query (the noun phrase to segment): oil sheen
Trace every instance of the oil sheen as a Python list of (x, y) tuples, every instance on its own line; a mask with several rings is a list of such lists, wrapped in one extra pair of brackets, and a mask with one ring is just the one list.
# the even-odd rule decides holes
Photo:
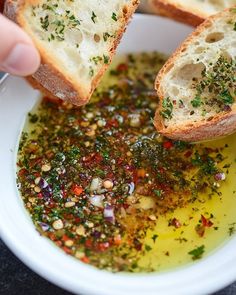
[(91, 103), (84, 107), (77, 108), (65, 102), (43, 98), (41, 102), (29, 115), (19, 144), (17, 181), (24, 204), (40, 234), (62, 249), (63, 252), (85, 263), (114, 272), (142, 272), (165, 271), (191, 263), (211, 254), (226, 243), (233, 236), (236, 229), (236, 186), (235, 182), (236, 164), (236, 134), (222, 139), (206, 143), (190, 144), (161, 137), (156, 131), (152, 121), (159, 102), (153, 87), (156, 74), (165, 61), (166, 56), (155, 52), (123, 56), (116, 58), (93, 97)]

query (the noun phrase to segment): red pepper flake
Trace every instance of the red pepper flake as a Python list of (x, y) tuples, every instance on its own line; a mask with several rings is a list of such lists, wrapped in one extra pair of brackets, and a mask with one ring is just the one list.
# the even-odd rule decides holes
[(205, 233), (205, 227), (202, 225), (198, 224), (195, 228), (196, 232), (199, 236), (199, 237), (203, 237)]
[(137, 251), (141, 251), (142, 249), (142, 243), (136, 238), (135, 237), (133, 241), (134, 245), (134, 246)]
[(167, 141), (163, 143), (163, 147), (166, 149), (170, 149), (174, 146), (173, 142), (169, 141)]
[(103, 158), (101, 154), (100, 153), (96, 153), (94, 156), (94, 162), (98, 164), (102, 162), (103, 160)]
[(57, 239), (56, 235), (53, 233), (48, 233), (49, 240), (50, 238), (52, 241), (56, 241)]
[(69, 248), (64, 246), (64, 247), (61, 248), (68, 254), (72, 254), (72, 250)]
[(41, 174), (39, 172), (35, 172), (34, 174), (35, 178), (41, 177)]
[(139, 179), (137, 172), (138, 171), (134, 171), (132, 176), (133, 180), (132, 178), (134, 184), (137, 184)]
[(213, 222), (209, 219), (205, 218), (202, 214), (201, 216), (201, 221), (203, 226), (206, 227), (212, 227), (213, 226)]
[(74, 215), (69, 213), (64, 213), (63, 215), (64, 219), (68, 220), (72, 220), (74, 217)]
[(165, 172), (165, 169), (163, 167), (159, 167), (161, 168), (158, 168), (158, 172), (162, 174), (166, 173)]
[(110, 246), (111, 245), (107, 242), (102, 242), (104, 243), (98, 243), (97, 248), (98, 251), (103, 252), (107, 250)]
[(66, 198), (67, 197), (67, 193), (66, 190), (63, 189), (62, 192), (63, 198)]
[(117, 66), (117, 71), (120, 72), (127, 71), (128, 70), (128, 66), (126, 64), (122, 63)]
[(84, 191), (82, 187), (75, 184), (74, 186), (73, 184), (72, 191), (76, 196), (80, 196), (83, 192)]
[(90, 261), (88, 257), (86, 256), (85, 256), (80, 259), (80, 260), (85, 263), (88, 264)]
[(93, 243), (91, 239), (87, 239), (85, 242), (85, 247), (89, 249), (91, 249), (93, 245)]
[(120, 235), (118, 235), (114, 237), (114, 244), (118, 246), (121, 244), (122, 240)]
[(27, 173), (27, 170), (24, 168), (20, 169), (20, 171), (18, 173), (19, 176), (21, 177)]
[(118, 158), (117, 161), (117, 165), (119, 165), (123, 163), (124, 159), (122, 158)]
[[(114, 173), (113, 172), (109, 172), (106, 174), (106, 178), (109, 179), (114, 180), (115, 178)], [(105, 171), (109, 169), (106, 169), (108, 168), (104, 169)]]
[(190, 150), (188, 151), (184, 154), (185, 157), (188, 158), (192, 156), (192, 151)]
[[(124, 203), (126, 204), (122, 204), (122, 206), (124, 209), (128, 209), (130, 206), (131, 205)], [(119, 197), (118, 198), (119, 200)], [(120, 198), (121, 198), (121, 197), (120, 196)]]
[(57, 206), (55, 202), (51, 201), (50, 202), (48, 206), (50, 209), (56, 208)]
[(65, 241), (64, 242), (70, 239), (67, 235), (63, 235), (61, 239), (63, 240), (61, 241)]
[(90, 155), (83, 158), (83, 163), (84, 161), (87, 165), (87, 166), (93, 163), (94, 165), (94, 163), (99, 164), (101, 161), (102, 163), (103, 158), (101, 154), (99, 153), (94, 153)]
[(118, 128), (119, 126), (119, 122), (115, 119), (111, 119), (107, 121), (106, 126), (107, 127), (111, 127)]
[(77, 225), (78, 224), (81, 222), (81, 219), (78, 217), (74, 217), (74, 221)]
[(56, 245), (60, 247), (62, 246), (62, 241), (58, 240), (59, 241), (55, 241)]
[(180, 221), (178, 219), (174, 218), (169, 222), (169, 226), (174, 226), (176, 228), (180, 228), (182, 225)]
[(42, 193), (38, 193), (38, 195), (37, 195), (39, 199), (42, 199), (43, 197)]

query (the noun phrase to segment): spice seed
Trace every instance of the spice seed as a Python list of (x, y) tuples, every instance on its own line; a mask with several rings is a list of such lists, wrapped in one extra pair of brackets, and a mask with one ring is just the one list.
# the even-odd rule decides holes
[(113, 182), (110, 180), (105, 180), (103, 183), (104, 188), (109, 189), (113, 188)]
[(85, 230), (84, 226), (81, 225), (77, 227), (79, 228), (76, 229), (76, 233), (81, 236), (85, 236)]
[(43, 172), (47, 172), (51, 170), (51, 166), (48, 164), (44, 164), (41, 168), (41, 169)]
[(70, 201), (65, 203), (65, 207), (68, 208), (75, 206), (75, 202)]
[(55, 221), (54, 221), (52, 225), (55, 230), (58, 230), (63, 229), (64, 226), (62, 221), (63, 220), (59, 219)]
[(70, 247), (72, 247), (74, 243), (73, 240), (68, 240), (66, 241), (65, 242), (65, 246)]
[(34, 190), (37, 194), (38, 193), (42, 191), (41, 190), (40, 187), (36, 186), (35, 185)]

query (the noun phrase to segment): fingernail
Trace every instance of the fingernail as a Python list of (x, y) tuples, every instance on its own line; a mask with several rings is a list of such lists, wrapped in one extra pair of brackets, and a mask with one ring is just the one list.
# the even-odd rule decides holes
[(37, 69), (39, 65), (40, 61), (39, 55), (37, 51), (32, 45), (27, 44), (23, 44), (19, 43), (21, 44), (16, 44), (16, 45), (10, 52), (3, 63), (3, 68), (8, 72), (14, 75), (26, 76), (31, 74), (34, 73)]

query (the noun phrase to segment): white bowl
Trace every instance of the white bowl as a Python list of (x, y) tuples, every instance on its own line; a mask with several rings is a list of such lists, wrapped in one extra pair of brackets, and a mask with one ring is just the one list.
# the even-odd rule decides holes
[[(0, 84), (0, 134), (1, 140), (0, 151), (0, 229), (1, 237), (8, 246), (23, 262), (40, 275), (52, 282), (68, 290), (79, 294), (114, 295), (127, 294), (132, 295), (147, 294), (173, 294), (177, 295), (192, 294), (206, 294), (217, 290), (236, 280), (236, 237), (206, 258), (192, 265), (185, 266), (168, 272), (148, 274), (113, 274), (84, 264), (65, 254), (46, 239), (39, 236), (32, 223), (24, 207), (16, 187), (16, 171), (15, 167), (18, 139), (26, 116), (38, 99), (39, 93), (29, 87), (23, 79), (8, 76)], [(191, 30), (191, 28), (160, 17), (140, 15), (135, 15), (119, 48), (120, 53), (156, 50), (167, 53), (171, 53), (187, 35)]]

